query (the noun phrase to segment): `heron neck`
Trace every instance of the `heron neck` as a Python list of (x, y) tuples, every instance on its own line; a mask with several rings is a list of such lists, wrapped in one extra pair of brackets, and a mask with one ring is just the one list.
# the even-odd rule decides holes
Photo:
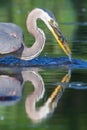
[(43, 49), (45, 42), (45, 35), (43, 31), (39, 28), (37, 26), (37, 22), (36, 24), (37, 20), (37, 19), (41, 18), (41, 14), (40, 10), (37, 10), (37, 12), (35, 11), (34, 13), (34, 11), (29, 14), (26, 22), (27, 26), (28, 32), (33, 35), (35, 39), (35, 43), (29, 48), (25, 46), (24, 47), (23, 54), (22, 52), (22, 57), (20, 58), (27, 60), (28, 58), (28, 60), (32, 59), (36, 57), (40, 54)]

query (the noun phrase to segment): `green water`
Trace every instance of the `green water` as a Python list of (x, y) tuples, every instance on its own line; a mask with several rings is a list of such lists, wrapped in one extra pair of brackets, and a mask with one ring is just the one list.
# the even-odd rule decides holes
[[(57, 103), (55, 107), (52, 107), (49, 105), (51, 111), (48, 112), (48, 115), (44, 116), (47, 109), (44, 110), (44, 115), (42, 111), (42, 113), (43, 117), (39, 120), (34, 120), (33, 116), (28, 115), (26, 111), (26, 103), (27, 97), (32, 94), (34, 99), (35, 98), (33, 93), (34, 89), (34, 85), (30, 81), (30, 77), (25, 78), (24, 77), (25, 81), (23, 79), (24, 75), (24, 71), (25, 72), (31, 73), (31, 69), (34, 74), (38, 71), (38, 75), (40, 76), (44, 83), (44, 87), (45, 91), (42, 99), (37, 102), (35, 108), (36, 112), (38, 107), (39, 108), (40, 108), (44, 106), (44, 104), (50, 96), (51, 94), (61, 81), (67, 73), (68, 71), (65, 66), (64, 68), (44, 68), (46, 69), (40, 68), (24, 68), (20, 71), (16, 67), (17, 72), (13, 72), (13, 69), (7, 69), (4, 71), (5, 67), (2, 72), (1, 70), (0, 82), (0, 93), (1, 91), (1, 87), (4, 92), (8, 91), (9, 92), (4, 94), (10, 96), (15, 95), (19, 96), (19, 99), (12, 100), (10, 97), (9, 100), (5, 100), (8, 98), (3, 98), (0, 102), (0, 127), (2, 130), (9, 129), (7, 130), (20, 129), (22, 130), (27, 129), (41, 129), (39, 130), (51, 129), (55, 128), (56, 130), (59, 129), (65, 130), (68, 129), (78, 129), (85, 130), (87, 127), (86, 123), (87, 121), (87, 104), (86, 100), (87, 96), (87, 86), (87, 80), (86, 78), (87, 74), (87, 70), (73, 70), (71, 76), (71, 78), (68, 84), (63, 86), (66, 90), (62, 91), (62, 95), (59, 95), (60, 99), (58, 102), (54, 101), (54, 104)], [(8, 78), (8, 83), (6, 84), (6, 75)], [(2, 84), (1, 76), (3, 77), (3, 83)], [(7, 88), (3, 89), (4, 86), (5, 88), (5, 83), (7, 86)], [(28, 107), (29, 109), (32, 105), (29, 105)], [(33, 103), (33, 100), (31, 100), (31, 104)], [(32, 111), (31, 110), (31, 115), (33, 115)], [(15, 92), (17, 94), (12, 94)], [(9, 78), (13, 78), (13, 80), (11, 79)], [(80, 88), (81, 86), (82, 88), (81, 90)], [(36, 94), (40, 96), (38, 93)], [(3, 86), (2, 88), (1, 83)], [(79, 87), (79, 89), (75, 89), (78, 88)], [(30, 73), (29, 76), (31, 75)], [(12, 93), (11, 91), (12, 88)]]
[[(22, 68), (20, 71), (20, 68), (14, 68), (17, 70), (11, 69), (13, 68), (7, 69), (3, 68), (5, 69), (0, 68), (0, 79), (3, 78), (3, 84), (0, 80), (0, 86), (2, 90), (0, 93), (4, 90), (2, 89), (5, 84), (7, 84), (6, 92), (7, 96), (7, 97), (4, 98), (0, 98), (2, 101), (0, 103), (0, 130), (28, 130), (32, 130), (36, 129), (40, 130), (44, 130), (46, 129), (51, 130), (55, 129), (56, 130), (60, 129), (61, 130), (86, 130), (87, 128), (87, 100), (86, 102), (87, 94), (87, 88), (86, 90), (87, 82), (87, 69), (75, 69), (71, 70), (71, 77), (69, 83), (63, 86), (65, 86), (65, 90), (60, 97), (60, 99), (56, 105), (53, 112), (49, 112), (49, 116), (48, 116), (41, 120), (36, 122), (36, 123), (27, 115), (26, 110), (25, 103), (28, 95), (32, 94), (34, 90), (34, 85), (28, 79), (24, 81), (22, 72), (26, 70), (28, 72), (30, 72), (30, 68)], [(25, 43), (27, 46), (31, 46), (33, 44), (34, 40), (32, 36), (28, 34), (26, 27), (26, 19), (29, 12), (34, 8), (38, 7), (42, 8), (46, 8), (52, 11), (53, 12), (60, 27), (70, 46), (72, 51), (72, 55), (74, 58), (87, 59), (87, 1), (85, 0), (60, 0), (62, 1), (56, 0), (1, 0), (0, 3), (0, 21), (3, 22), (12, 22), (17, 24), (18, 25), (23, 29), (24, 33), (24, 37)], [(47, 67), (43, 68), (40, 68), (31, 69), (36, 72), (36, 69), (38, 70), (39, 75), (43, 81), (45, 86), (44, 85), (45, 92), (43, 98), (35, 105), (38, 107), (44, 106), (44, 104), (50, 96), (59, 83), (68, 72), (70, 68), (67, 66), (63, 67), (58, 67), (54, 68), (56, 67), (51, 68)], [(47, 40), (46, 39), (46, 44), (44, 49), (40, 56), (45, 56), (58, 57), (66, 55), (64, 53), (57, 44), (55, 40), (52, 35), (46, 27), (42, 21), (38, 21), (38, 26), (42, 28), (46, 34)], [(73, 86), (77, 87), (81, 85), (82, 89), (77, 89), (73, 88)], [(19, 97), (13, 98), (10, 97), (13, 96), (15, 95)], [(9, 96), (9, 101), (5, 102), (8, 98)], [(45, 116), (45, 110), (44, 112), (43, 116), (44, 114)], [(12, 89), (12, 92), (9, 91)], [(55, 102), (54, 105), (55, 106)]]

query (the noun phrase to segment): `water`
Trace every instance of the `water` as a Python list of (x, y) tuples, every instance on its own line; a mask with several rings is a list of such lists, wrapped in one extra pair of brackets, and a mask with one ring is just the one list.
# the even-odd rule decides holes
[(87, 40), (87, 4), (86, 0), (81, 1), (81, 0), (77, 1), (73, 0), (73, 1), (67, 0), (69, 1), (63, 0), (59, 1), (57, 0), (53, 1), (45, 0), (47, 1), (40, 0), (36, 1), (26, 0), (22, 1), (12, 0), (7, 1), (3, 0), (5, 1), (1, 1), (0, 8), (0, 22), (12, 22), (17, 24), (23, 29), (25, 37), (25, 42), (27, 46), (31, 46), (34, 42), (33, 37), (29, 35), (26, 29), (25, 22), (27, 15), (28, 11), (31, 11), (33, 8), (38, 7), (46, 8), (54, 12), (55, 16), (64, 35), (69, 43), (72, 50), (72, 62), (70, 62), (68, 58), (62, 51), (56, 43), (55, 39), (52, 36), (48, 30), (42, 22), (38, 21), (38, 26), (42, 28), (45, 32), (47, 37), (45, 48), (39, 57), (30, 61), (24, 61), (19, 59), (12, 56), (11, 57), (7, 56), (0, 59), (0, 129), (3, 130), (16, 130), (14, 129), (20, 130), (24, 129), (28, 130), (29, 129), (33, 130), (37, 129), (42, 130), (48, 129), (51, 130), (55, 129), (68, 130), (72, 129), (79, 130), (87, 130), (87, 104), (86, 100), (87, 96)]
[[(67, 126), (67, 129), (71, 128), (74, 124), (77, 130), (79, 127), (86, 128), (87, 105), (86, 100), (85, 100), (87, 96), (87, 85), (86, 72), (87, 70), (77, 69), (72, 70), (68, 70), (67, 65), (66, 67), (58, 68), (28, 68), (1, 68), (0, 73), (0, 124), (2, 129), (4, 129), (8, 127), (8, 129), (25, 129), (23, 128), (30, 129), (28, 128), (33, 129), (37, 128), (43, 129), (41, 128), (48, 129), (54, 129), (52, 128), (59, 129), (57, 128), (65, 129)], [(50, 98), (52, 94), (52, 93), (56, 90), (54, 89), (59, 87), (60, 88), (56, 94), (54, 99), (50, 103)], [(38, 97), (42, 99), (37, 102)], [(35, 91), (35, 85), (38, 86)], [(35, 103), (35, 106), (32, 105)], [(26, 102), (28, 102), (28, 106), (27, 104)], [(28, 108), (28, 112), (27, 114), (27, 110)], [(40, 114), (42, 115), (40, 118)], [(40, 110), (37, 109), (40, 108)]]

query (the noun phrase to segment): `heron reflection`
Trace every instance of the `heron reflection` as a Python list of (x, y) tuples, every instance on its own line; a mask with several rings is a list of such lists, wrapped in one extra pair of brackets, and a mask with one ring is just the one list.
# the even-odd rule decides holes
[(23, 33), (22, 29), (18, 26), (12, 23), (0, 23), (0, 53), (2, 56), (5, 55), (9, 54), (10, 55), (14, 55), (18, 57), (19, 57), (20, 55), (21, 59), (29, 60), (34, 58), (38, 56), (42, 51), (44, 47), (45, 43), (45, 35), (43, 31), (39, 28), (37, 27), (37, 23), (36, 23), (38, 19), (40, 19), (46, 24), (48, 28), (52, 33), (59, 44), (60, 46), (68, 56), (71, 61), (71, 51), (64, 37), (61, 32), (55, 19), (52, 13), (46, 10), (40, 9), (41, 8), (36, 8), (30, 12), (28, 16), (26, 21), (28, 32), (32, 34), (33, 35), (35, 39), (35, 43), (31, 46), (33, 47), (28, 48), (24, 43)]
[(34, 87), (34, 91), (27, 96), (25, 100), (25, 108), (27, 115), (31, 120), (35, 122), (39, 122), (48, 117), (49, 117), (49, 115), (53, 114), (54, 111), (58, 104), (58, 102), (63, 94), (66, 88), (81, 89), (87, 89), (87, 85), (81, 82), (82, 83), (78, 82), (77, 83), (73, 82), (69, 83), (70, 81), (71, 76), (71, 72), (69, 69), (68, 73), (63, 76), (62, 80), (58, 83), (56, 84), (54, 89), (51, 93), (49, 97), (48, 97), (46, 101), (44, 101), (43, 105), (38, 107), (37, 106), (37, 102), (39, 102), (42, 97), (43, 99), (45, 92), (45, 85), (43, 79), (39, 73), (40, 69), (38, 68), (31, 68), (27, 69), (25, 68), (21, 70), (21, 68), (16, 69), (15, 71), (15, 68), (13, 73), (13, 69), (9, 71), (8, 69), (6, 70), (1, 68), (0, 73), (0, 105), (15, 105), (13, 104), (21, 100), (23, 87), (26, 81), (30, 81), (33, 85)]
[[(62, 80), (52, 93), (48, 98), (47, 100), (41, 107), (37, 108), (36, 109), (36, 105), (37, 101), (38, 101), (43, 97), (44, 93), (44, 88), (43, 90), (44, 86), (43, 86), (44, 84), (42, 79), (39, 75), (39, 77), (37, 76), (33, 76), (36, 77), (32, 80), (31, 80), (33, 84), (35, 84), (34, 88), (35, 86), (35, 88), (34, 92), (27, 97), (26, 100), (25, 105), (26, 111), (29, 117), (30, 118), (34, 121), (38, 122), (39, 121), (40, 121), (45, 118), (46, 118), (51, 114), (55, 111), (54, 110), (57, 106), (57, 104), (63, 93), (63, 92), (67, 85), (67, 83), (69, 83), (71, 75), (69, 74), (71, 73), (69, 73), (65, 75)], [(34, 83), (35, 81), (36, 78), (37, 83)]]
[[(22, 95), (22, 90), (24, 85), (26, 81), (31, 81), (34, 87), (34, 91), (30, 94), (27, 97), (25, 102), (25, 106), (26, 112), (29, 118), (33, 121), (40, 121), (45, 118), (46, 118), (51, 114), (53, 113), (55, 108), (56, 108), (59, 98), (60, 99), (63, 92), (66, 86), (69, 81), (70, 77), (70, 74), (67, 74), (62, 80), (52, 93), (48, 98), (46, 102), (41, 106), (37, 108), (36, 105), (39, 100), (44, 97), (45, 89), (44, 81), (43, 80), (39, 73), (38, 74), (39, 69), (37, 68), (29, 68), (28, 70), (24, 69), (24, 70), (19, 69), (9, 74), (6, 70), (4, 71), (1, 69), (0, 73), (3, 73), (0, 76), (0, 105), (12, 105), (16, 102), (20, 100)], [(17, 97), (19, 97), (19, 100), (17, 100)], [(19, 90), (21, 91), (18, 91)]]

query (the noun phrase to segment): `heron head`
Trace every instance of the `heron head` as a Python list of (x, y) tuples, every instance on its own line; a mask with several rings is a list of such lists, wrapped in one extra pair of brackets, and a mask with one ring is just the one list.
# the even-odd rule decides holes
[(68, 54), (70, 61), (71, 59), (71, 51), (69, 46), (67, 42), (59, 28), (58, 23), (57, 23), (55, 18), (53, 14), (49, 11), (47, 10), (42, 10), (44, 11), (44, 15), (42, 17), (43, 20), (49, 29), (52, 33), (56, 40), (59, 44), (60, 46), (66, 54), (67, 56)]

